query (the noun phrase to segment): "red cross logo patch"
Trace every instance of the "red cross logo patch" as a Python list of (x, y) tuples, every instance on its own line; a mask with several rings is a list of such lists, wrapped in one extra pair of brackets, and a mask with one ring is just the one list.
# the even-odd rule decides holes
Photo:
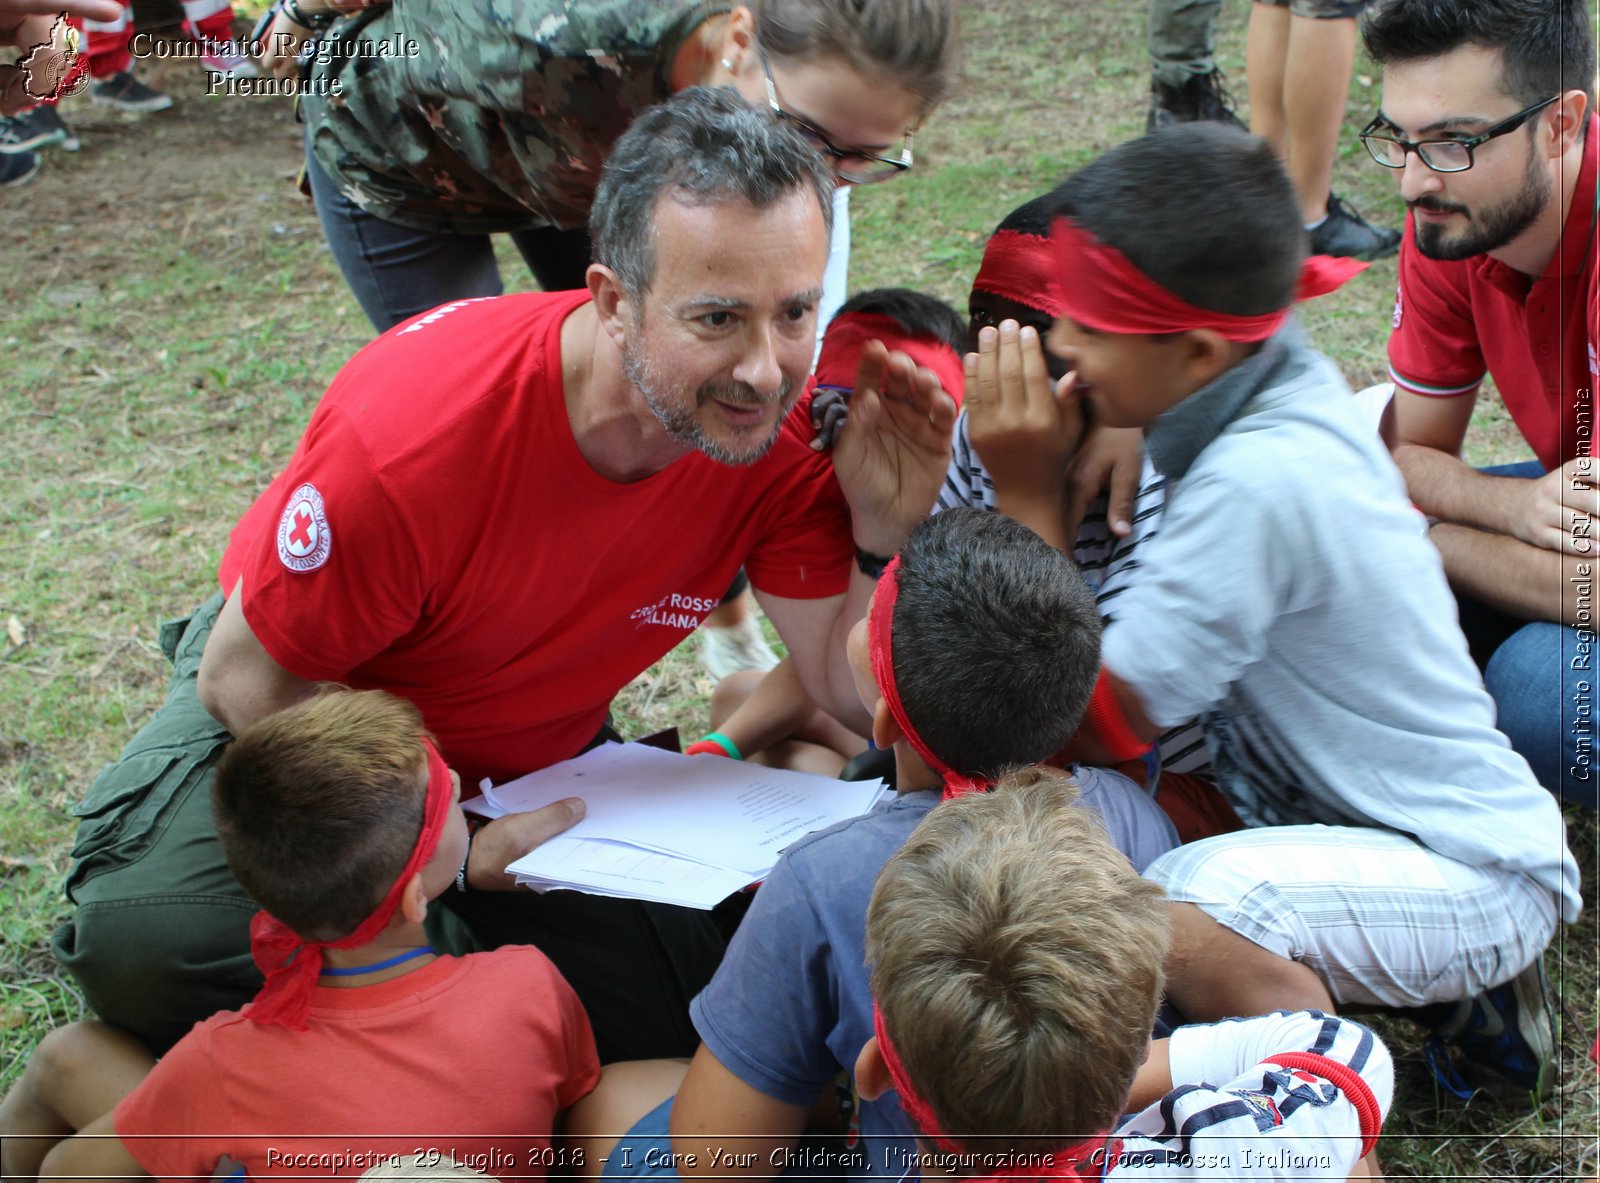
[(281, 563), (291, 571), (308, 572), (318, 569), (327, 561), (331, 546), (331, 536), (323, 497), (316, 487), (309, 482), (301, 485), (290, 495), (277, 529), (277, 550)]

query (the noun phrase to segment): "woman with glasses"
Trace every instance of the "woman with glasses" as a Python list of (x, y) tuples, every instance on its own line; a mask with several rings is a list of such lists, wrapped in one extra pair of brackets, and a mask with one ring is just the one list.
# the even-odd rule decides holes
[[(827, 158), (841, 187), (885, 180), (911, 167), (913, 132), (927, 113), (953, 91), (959, 71), (955, 0), (755, 0), (746, 6), (705, 0), (550, 0), (502, 6), (418, 0), (350, 11), (359, 0), (278, 0), (266, 37), (269, 69), (292, 74), (298, 45), (309, 186), (330, 247), (368, 317), (379, 331), (449, 300), (500, 294), (502, 288), (490, 235), (508, 232), (545, 290), (581, 287), (590, 254), (585, 224), (601, 167), (612, 144), (639, 111), (690, 85), (731, 86), (799, 131)], [(836, 219), (836, 243), (848, 243), (848, 218)], [(830, 264), (838, 298), (843, 299), (843, 267)]]

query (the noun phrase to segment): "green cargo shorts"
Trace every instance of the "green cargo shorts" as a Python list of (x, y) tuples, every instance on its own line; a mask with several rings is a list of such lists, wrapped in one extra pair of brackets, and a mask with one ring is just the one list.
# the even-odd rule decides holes
[(161, 626), (161, 645), (174, 667), (166, 700), (124, 750), (119, 760), (101, 773), (74, 812), (79, 821), (66, 890), (76, 912), (52, 934), (56, 958), (74, 976), (91, 1007), (102, 1019), (133, 1032), (158, 1055), (187, 1032), (198, 1018), (248, 1002), (262, 982), (249, 951), (248, 925), (257, 908), (231, 874), (212, 822), (210, 800), (214, 766), (230, 736), (200, 705), (195, 685), (203, 648), (224, 599), (219, 591), (189, 618)]
[[(53, 950), (101, 1019), (130, 1031), (159, 1055), (208, 1015), (247, 1004), (263, 981), (249, 952), (249, 922), (259, 907), (234, 880), (215, 830), (210, 806), (214, 767), (231, 736), (199, 703), (195, 686), (202, 653), (224, 597), (219, 593), (187, 619), (162, 626), (161, 644), (175, 667), (166, 700), (113, 764), (102, 772), (74, 812), (80, 819), (66, 891), (77, 910), (52, 936)], [(427, 927), (435, 949), (459, 955), (512, 943), (539, 945), (568, 979), (587, 1009), (605, 1060), (690, 1056), (699, 1042), (688, 1016), (688, 1002), (708, 982), (726, 947), (726, 932), (709, 912), (566, 892), (448, 893), (431, 907)], [(594, 742), (616, 735), (607, 728)]]

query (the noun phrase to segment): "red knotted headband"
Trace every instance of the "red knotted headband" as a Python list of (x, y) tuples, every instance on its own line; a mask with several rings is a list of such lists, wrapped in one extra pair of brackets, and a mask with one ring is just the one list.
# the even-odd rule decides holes
[[(1097, 240), (1070, 218), (1059, 218), (1054, 222), (1052, 239), (1057, 253), (1058, 291), (1063, 307), (1062, 315), (1090, 329), (1121, 334), (1162, 334), (1209, 328), (1234, 342), (1254, 342), (1268, 339), (1285, 321), (1291, 308), (1253, 316), (1239, 316), (1198, 307), (1177, 296), (1142, 273), (1118, 250)], [(1368, 265), (1357, 260), (1318, 255), (1305, 259), (1294, 298), (1296, 302), (1330, 293)]]
[(932, 752), (909, 720), (897, 689), (892, 652), (893, 613), (898, 594), (899, 555), (896, 555), (885, 568), (877, 584), (869, 617), (869, 648), (874, 676), (881, 694), (903, 736), (920, 758), (943, 779), (943, 799), (985, 791), (993, 786), (994, 781), (969, 777), (954, 770)]
[(354, 948), (375, 939), (390, 922), (411, 879), (432, 858), (454, 805), (450, 772), (432, 741), (424, 739), (428, 770), (423, 824), (410, 858), (377, 908), (349, 936), (326, 942), (305, 939), (264, 910), (256, 913), (251, 923), (252, 955), (267, 980), (244, 1014), (257, 1024), (277, 1024), (299, 1032), (306, 1029), (312, 994), (322, 969), (324, 948)]
[(917, 365), (933, 370), (946, 393), (959, 405), (964, 393), (963, 356), (944, 342), (930, 336), (908, 334), (895, 320), (884, 314), (850, 312), (834, 317), (828, 324), (815, 368), (816, 384), (850, 390), (855, 387), (860, 356), (865, 345), (872, 340), (881, 340), (889, 350), (906, 352)]
[[(1119, 1155), (1121, 1142), (1111, 1139), (1109, 1131), (1104, 1131), (1038, 1156), (1022, 1154), (1014, 1164), (988, 1165), (985, 1158), (994, 1152), (967, 1148), (941, 1130), (932, 1108), (914, 1087), (887, 1033), (880, 1008), (874, 1005), (873, 1018), (877, 1047), (903, 1110), (919, 1134), (932, 1140), (940, 1149), (952, 1154), (969, 1156), (981, 1165), (967, 1177), (973, 1179), (1058, 1178), (1068, 1171), (1075, 1176), (1098, 1179)], [(1038, 1157), (1048, 1158), (1045, 1162), (1036, 1161)]]
[(1013, 230), (1000, 230), (990, 238), (972, 286), (974, 290), (986, 292), (1043, 312), (1054, 318), (1064, 314), (1059, 290), (1064, 279), (1057, 274), (1056, 255), (1049, 238)]

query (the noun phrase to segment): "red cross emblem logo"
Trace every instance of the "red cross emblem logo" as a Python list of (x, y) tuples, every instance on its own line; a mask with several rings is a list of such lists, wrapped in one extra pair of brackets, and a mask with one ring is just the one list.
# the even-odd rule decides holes
[(323, 497), (316, 487), (308, 482), (299, 486), (289, 497), (279, 523), (277, 533), (277, 550), (281, 563), (291, 571), (306, 572), (318, 569), (327, 561), (331, 546), (331, 536)]

